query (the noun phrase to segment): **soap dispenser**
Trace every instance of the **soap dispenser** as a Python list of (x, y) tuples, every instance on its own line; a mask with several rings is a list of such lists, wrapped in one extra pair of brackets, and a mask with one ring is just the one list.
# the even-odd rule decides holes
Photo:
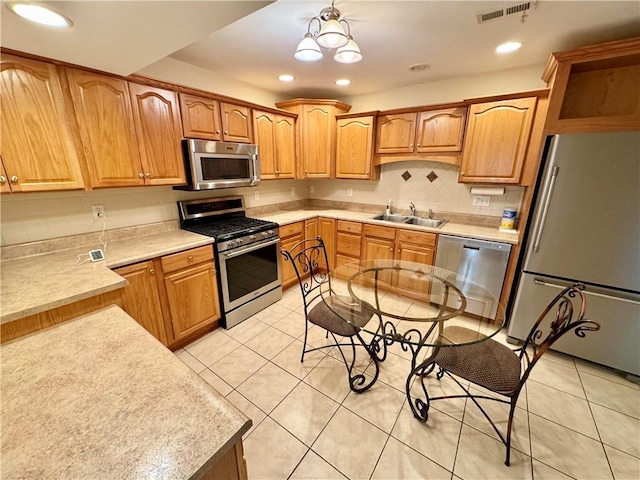
[(387, 203), (385, 213), (386, 215), (390, 215), (391, 213), (390, 209), (391, 205), (391, 199), (389, 199)]

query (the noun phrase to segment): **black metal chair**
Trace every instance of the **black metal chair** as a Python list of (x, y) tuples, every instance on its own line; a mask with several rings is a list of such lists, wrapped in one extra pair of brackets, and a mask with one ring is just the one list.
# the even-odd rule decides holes
[[(332, 290), (328, 259), (324, 242), (321, 237), (299, 241), (288, 250), (282, 249), (281, 253), (287, 261), (291, 262), (297, 276), (302, 294), (305, 317), (305, 335), (301, 362), (303, 362), (305, 353), (329, 347), (338, 347), (347, 370), (351, 390), (361, 394), (374, 384), (379, 374), (378, 360), (375, 354), (375, 342), (368, 344), (360, 334), (360, 330), (371, 320), (374, 312), (370, 304), (344, 296), (335, 295)], [(373, 361), (376, 368), (369, 382), (363, 373), (353, 373), (356, 359), (356, 344), (354, 336)], [(309, 323), (319, 326), (332, 336), (334, 343), (314, 348), (307, 349), (307, 340)], [(352, 355), (349, 362), (342, 350), (342, 346), (350, 346)], [(341, 343), (335, 335), (348, 339), (351, 343)], [(340, 310), (340, 317), (335, 311)]]
[[(506, 466), (510, 464), (511, 435), (516, 404), (520, 393), (533, 368), (544, 353), (563, 335), (572, 330), (579, 337), (584, 337), (586, 331), (596, 331), (600, 329), (599, 323), (584, 319), (586, 303), (583, 293), (585, 286), (580, 283), (563, 289), (548, 305), (534, 324), (522, 346), (514, 350), (492, 339), (464, 346), (440, 347), (433, 361), (440, 368), (436, 376), (439, 380), (446, 374), (451, 378), (464, 390), (465, 394), (430, 398), (429, 402), (442, 399), (461, 398), (469, 398), (473, 401), (490, 423), (506, 447)], [(503, 403), (510, 404), (506, 439), (479, 403), (478, 399), (494, 400)], [(474, 395), (452, 375), (463, 378), (490, 391), (509, 398), (505, 399), (484, 395)], [(452, 332), (453, 329), (468, 330), (461, 327), (446, 327), (442, 335), (472, 333), (468, 331)], [(578, 306), (579, 310), (574, 311), (574, 303)], [(551, 312), (555, 307), (555, 315)], [(574, 320), (574, 313), (578, 314)]]

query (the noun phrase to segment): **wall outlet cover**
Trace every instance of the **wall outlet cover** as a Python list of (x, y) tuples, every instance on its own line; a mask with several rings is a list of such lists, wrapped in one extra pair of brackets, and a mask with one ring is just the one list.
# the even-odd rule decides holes
[(490, 206), (491, 202), (491, 197), (489, 196), (474, 196), (473, 199), (473, 206), (488, 207)]

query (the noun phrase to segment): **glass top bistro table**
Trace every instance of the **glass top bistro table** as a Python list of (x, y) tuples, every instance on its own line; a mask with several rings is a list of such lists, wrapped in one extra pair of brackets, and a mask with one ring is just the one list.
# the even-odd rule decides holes
[[(406, 380), (405, 388), (407, 399), (415, 417), (423, 421), (428, 419), (429, 395), (423, 379), (435, 368), (433, 360), (440, 348), (453, 348), (483, 341), (494, 335), (502, 328), (505, 316), (503, 308), (496, 297), (477, 284), (454, 272), (417, 262), (379, 259), (348, 263), (331, 270), (327, 281), (322, 287), (322, 297), (325, 304), (343, 320), (354, 326), (366, 345), (374, 365), (374, 376), (366, 379), (361, 375), (354, 377), (361, 383), (369, 382), (355, 391), (361, 392), (369, 388), (377, 379), (381, 362), (386, 360), (389, 346), (396, 344), (411, 355), (411, 368)], [(373, 316), (365, 326), (361, 325), (362, 314), (358, 315), (363, 309), (372, 310)], [(419, 397), (412, 398), (411, 390), (414, 377), (420, 381)]]

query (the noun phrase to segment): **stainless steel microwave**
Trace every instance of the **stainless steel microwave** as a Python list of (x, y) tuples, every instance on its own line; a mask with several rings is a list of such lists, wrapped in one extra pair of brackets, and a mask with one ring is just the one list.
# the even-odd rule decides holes
[(185, 167), (188, 185), (184, 186), (178, 186), (173, 188), (184, 190), (205, 190), (225, 188), (256, 186), (260, 181), (260, 169), (257, 145), (194, 139), (184, 139), (183, 144), (183, 150), (185, 162)]

